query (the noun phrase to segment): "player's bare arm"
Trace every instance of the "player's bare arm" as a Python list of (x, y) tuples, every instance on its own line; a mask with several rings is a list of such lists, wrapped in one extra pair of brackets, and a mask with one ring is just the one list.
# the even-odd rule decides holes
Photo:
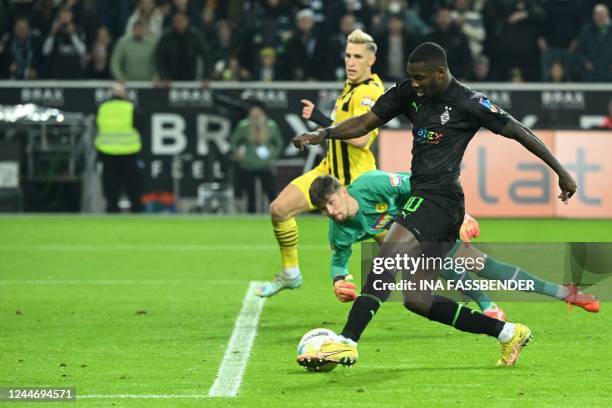
[(293, 143), (296, 148), (303, 150), (305, 145), (320, 144), (327, 138), (343, 140), (354, 139), (365, 135), (386, 123), (372, 112), (368, 111), (362, 115), (344, 121), (332, 127), (317, 130), (300, 134), (293, 139)]
[[(306, 99), (302, 99), (301, 102), (303, 105), (302, 114), (302, 118), (313, 121), (315, 123), (323, 127), (328, 127), (333, 123), (331, 119), (325, 116), (316, 106), (312, 101)], [(369, 134), (353, 139), (347, 140), (346, 142), (356, 147), (361, 148), (366, 147), (370, 139), (371, 135)]]
[(500, 135), (516, 140), (528, 150), (547, 164), (559, 177), (559, 186), (562, 193), (557, 197), (566, 203), (571, 198), (577, 189), (577, 185), (574, 179), (542, 141), (528, 128), (516, 120), (512, 118), (500, 132)]

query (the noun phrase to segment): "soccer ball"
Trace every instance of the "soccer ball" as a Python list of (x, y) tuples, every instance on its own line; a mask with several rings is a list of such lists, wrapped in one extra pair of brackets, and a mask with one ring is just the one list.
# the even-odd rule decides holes
[[(318, 328), (311, 330), (302, 336), (297, 348), (297, 357), (307, 352), (318, 351), (326, 340), (337, 340), (337, 336), (332, 330), (321, 328)], [(328, 372), (333, 370), (337, 365), (337, 363), (328, 363), (319, 367), (305, 367), (307, 371), (316, 372)]]

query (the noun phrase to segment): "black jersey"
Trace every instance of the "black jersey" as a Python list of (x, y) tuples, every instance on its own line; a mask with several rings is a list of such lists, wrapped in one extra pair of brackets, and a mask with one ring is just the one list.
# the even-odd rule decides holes
[(452, 79), (446, 90), (440, 95), (434, 98), (419, 98), (411, 86), (411, 81), (407, 79), (397, 83), (383, 94), (371, 109), (374, 114), (386, 122), (403, 113), (413, 124), (412, 175), (410, 180), (413, 191), (431, 191), (440, 190), (463, 191), (459, 181), (460, 165), (467, 145), (479, 128), (484, 127), (496, 133), (500, 132), (509, 120), (510, 115), (495, 105), (483, 95)]

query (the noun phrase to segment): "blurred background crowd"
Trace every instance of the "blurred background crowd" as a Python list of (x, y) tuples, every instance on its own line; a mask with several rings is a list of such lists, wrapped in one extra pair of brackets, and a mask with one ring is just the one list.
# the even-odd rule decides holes
[(416, 44), (428, 40), (441, 44), (447, 51), (452, 72), (459, 79), (468, 81), (555, 82), (579, 81), (596, 82), (612, 81), (612, 33), (609, 15), (611, 0), (272, 0), (2, 0), (0, 6), (0, 78), (7, 79), (105, 79), (151, 81), (160, 86), (179, 80), (332, 81), (344, 79), (343, 53), (347, 34), (359, 27), (375, 37), (380, 49), (374, 71), (388, 82), (405, 77), (405, 59)]

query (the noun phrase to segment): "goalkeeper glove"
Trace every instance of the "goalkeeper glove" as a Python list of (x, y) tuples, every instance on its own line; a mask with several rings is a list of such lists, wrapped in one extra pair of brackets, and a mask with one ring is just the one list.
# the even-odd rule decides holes
[(352, 275), (337, 276), (334, 281), (334, 291), (337, 298), (340, 302), (350, 302), (354, 300), (357, 296), (356, 291), (356, 284), (352, 283), (353, 277)]
[(460, 237), (461, 241), (465, 242), (469, 242), (473, 238), (478, 238), (480, 235), (479, 225), (477, 220), (467, 214), (465, 214), (463, 223), (460, 229)]

